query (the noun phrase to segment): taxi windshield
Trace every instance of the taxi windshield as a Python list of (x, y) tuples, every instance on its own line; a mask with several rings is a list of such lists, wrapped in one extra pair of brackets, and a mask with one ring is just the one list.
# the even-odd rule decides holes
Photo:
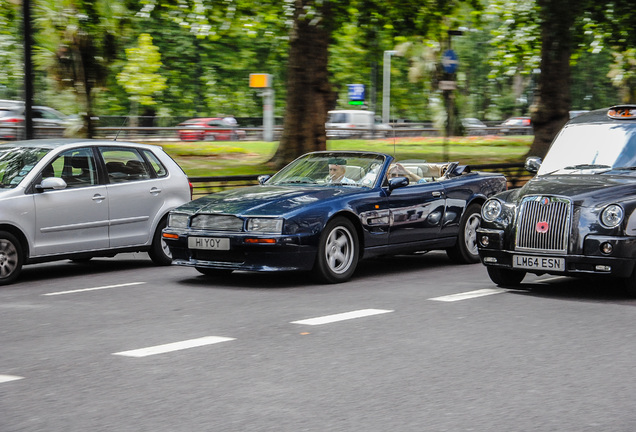
[(609, 171), (613, 169), (636, 169), (636, 124), (629, 122), (621, 124), (582, 124), (567, 126), (556, 137), (537, 175), (564, 174), (591, 174)]
[(0, 188), (15, 188), (37, 163), (42, 157), (48, 153), (49, 149), (24, 147), (4, 146), (0, 146)]

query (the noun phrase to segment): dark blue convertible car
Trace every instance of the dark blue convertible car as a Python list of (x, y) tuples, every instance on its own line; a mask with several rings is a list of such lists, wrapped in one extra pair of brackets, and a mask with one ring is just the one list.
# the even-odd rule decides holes
[(315, 152), (301, 156), (274, 175), (261, 177), (260, 185), (229, 190), (199, 198), (172, 211), (163, 238), (172, 252), (173, 264), (193, 267), (204, 275), (221, 275), (237, 270), (266, 272), (275, 271), (312, 271), (321, 281), (331, 283), (344, 282), (352, 276), (360, 259), (385, 255), (405, 254), (444, 248), (452, 260), (465, 263), (479, 262), (475, 233), (481, 222), (480, 209), (487, 198), (506, 189), (506, 179), (500, 174), (471, 172), (470, 167), (453, 162), (447, 163), (429, 163), (422, 161), (395, 161), (391, 155), (368, 152)]

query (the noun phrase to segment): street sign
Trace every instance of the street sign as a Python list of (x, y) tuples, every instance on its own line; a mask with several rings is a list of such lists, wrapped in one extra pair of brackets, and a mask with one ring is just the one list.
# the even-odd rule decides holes
[(441, 61), (444, 72), (451, 74), (456, 72), (458, 67), (458, 57), (454, 50), (450, 49), (444, 52)]
[(364, 102), (365, 98), (365, 84), (348, 84), (348, 95), (350, 103), (353, 102)]
[(441, 82), (440, 80), (438, 86), (440, 90), (454, 90), (457, 88), (456, 81), (454, 81), (442, 80)]
[(254, 88), (271, 88), (271, 75), (262, 73), (251, 73), (249, 76), (249, 87)]

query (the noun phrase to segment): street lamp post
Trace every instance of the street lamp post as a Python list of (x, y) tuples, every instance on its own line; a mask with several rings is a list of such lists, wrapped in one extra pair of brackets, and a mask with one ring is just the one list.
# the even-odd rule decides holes
[(382, 123), (388, 124), (390, 120), (390, 78), (391, 60), (391, 56), (396, 54), (398, 52), (394, 50), (385, 50), (383, 58), (383, 86), (382, 109)]

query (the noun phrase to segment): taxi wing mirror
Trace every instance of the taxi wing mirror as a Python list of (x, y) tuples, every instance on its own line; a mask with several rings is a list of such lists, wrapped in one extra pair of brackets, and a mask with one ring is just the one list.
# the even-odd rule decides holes
[(535, 156), (531, 156), (526, 159), (525, 164), (524, 166), (527, 171), (533, 174), (537, 173), (542, 163), (542, 159), (539, 157)]

